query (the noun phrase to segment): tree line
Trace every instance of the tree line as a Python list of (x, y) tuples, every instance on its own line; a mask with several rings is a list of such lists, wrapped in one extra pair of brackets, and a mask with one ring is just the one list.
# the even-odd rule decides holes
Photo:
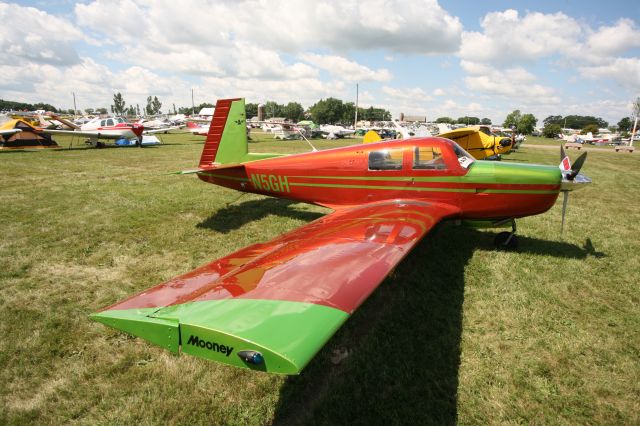
[[(282, 104), (272, 101), (263, 103), (265, 118), (284, 118), (296, 122), (309, 118), (318, 123), (339, 124), (351, 124), (354, 120), (356, 109), (354, 102), (345, 102), (336, 98), (330, 97), (318, 101), (306, 110), (297, 102)], [(599, 117), (576, 115), (550, 115), (543, 120), (543, 136), (554, 137), (566, 129), (580, 130), (584, 133), (590, 132), (597, 133), (599, 128), (608, 128), (608, 122)], [(127, 105), (121, 93), (113, 94), (113, 104), (109, 105), (112, 113), (118, 115), (136, 116), (161, 114), (162, 103), (157, 96), (148, 96), (146, 105), (141, 109), (139, 105)], [(503, 127), (514, 128), (518, 133), (529, 134), (534, 132), (538, 119), (532, 114), (514, 110), (504, 119)], [(58, 113), (76, 113), (72, 109), (66, 110), (44, 103), (31, 104), (0, 99), (0, 110), (43, 110)], [(387, 109), (372, 107), (366, 108), (358, 107), (358, 119), (369, 121), (388, 121), (392, 119), (391, 114)], [(475, 125), (492, 125), (490, 118), (482, 118), (471, 116), (463, 116), (456, 119), (449, 117), (438, 117), (436, 123)], [(176, 107), (174, 103), (168, 112), (187, 114), (198, 113), (202, 108), (215, 107), (213, 103), (202, 103), (196, 107)], [(621, 132), (630, 132), (633, 125), (632, 117), (623, 117), (617, 124), (617, 130)], [(246, 114), (248, 118), (258, 115), (258, 103), (246, 103)], [(86, 114), (107, 114), (107, 108), (85, 108)], [(634, 116), (640, 112), (640, 97), (634, 103)]]

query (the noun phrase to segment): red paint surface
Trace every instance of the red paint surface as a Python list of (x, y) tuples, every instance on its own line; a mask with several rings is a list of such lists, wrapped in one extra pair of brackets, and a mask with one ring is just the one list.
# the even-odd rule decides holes
[(437, 204), (388, 202), (333, 213), (265, 244), (252, 245), (105, 309), (126, 309), (168, 306), (193, 301), (239, 298), (296, 301), (326, 305), (352, 313), (382, 281), (393, 268), (428, 231), (436, 223), (443, 217), (457, 215), (457, 209)]

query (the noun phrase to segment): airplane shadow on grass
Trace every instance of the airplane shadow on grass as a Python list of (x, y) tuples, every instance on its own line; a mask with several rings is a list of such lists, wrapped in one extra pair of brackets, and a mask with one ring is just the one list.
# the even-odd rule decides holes
[(239, 228), (248, 223), (265, 218), (269, 215), (273, 215), (309, 221), (317, 219), (325, 215), (321, 213), (298, 210), (291, 207), (299, 202), (274, 198), (267, 198), (265, 199), (251, 200), (236, 204), (232, 204), (220, 209), (214, 214), (195, 226), (199, 228), (205, 228), (214, 230), (219, 232), (226, 233)]
[[(428, 235), (354, 314), (310, 363), (300, 376), (288, 377), (281, 391), (274, 419), (274, 424), (382, 424), (455, 424), (457, 419), (457, 397), (464, 294), (464, 268), (476, 249), (493, 249), (493, 234), (441, 223)], [(602, 257), (588, 240), (584, 248), (568, 243), (520, 237), (520, 252), (578, 259), (594, 256)], [(330, 361), (337, 351), (345, 348), (350, 355), (336, 366)]]

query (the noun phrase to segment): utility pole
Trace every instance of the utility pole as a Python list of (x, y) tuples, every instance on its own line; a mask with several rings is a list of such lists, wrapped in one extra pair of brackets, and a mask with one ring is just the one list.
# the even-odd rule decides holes
[(354, 126), (354, 130), (356, 129), (358, 118), (358, 111), (359, 93), (359, 85), (357, 82), (356, 87), (356, 96), (355, 113)]
[(75, 116), (77, 112), (76, 103), (75, 93), (73, 91), (72, 93), (73, 97), (74, 109), (74, 116)]
[(195, 111), (194, 98), (194, 92), (192, 87), (191, 91), (192, 103), (192, 115), (195, 115)]

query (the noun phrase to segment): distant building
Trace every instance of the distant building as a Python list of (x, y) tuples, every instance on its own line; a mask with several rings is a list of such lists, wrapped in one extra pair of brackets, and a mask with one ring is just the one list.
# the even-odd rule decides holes
[(406, 115), (404, 113), (400, 113), (400, 121), (403, 122), (424, 123), (428, 122), (426, 116), (422, 116)]

